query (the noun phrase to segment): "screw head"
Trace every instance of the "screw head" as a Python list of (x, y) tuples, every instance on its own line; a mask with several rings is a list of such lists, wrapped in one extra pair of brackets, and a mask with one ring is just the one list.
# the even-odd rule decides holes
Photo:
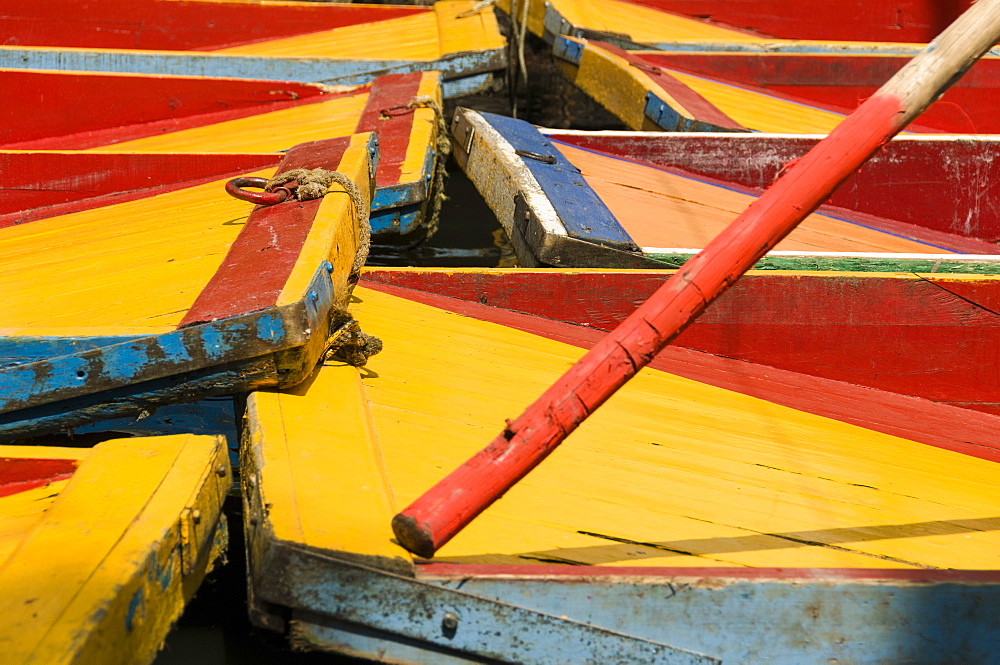
[(459, 622), (458, 616), (450, 612), (446, 612), (442, 619), (442, 629), (446, 632), (453, 633), (457, 629)]

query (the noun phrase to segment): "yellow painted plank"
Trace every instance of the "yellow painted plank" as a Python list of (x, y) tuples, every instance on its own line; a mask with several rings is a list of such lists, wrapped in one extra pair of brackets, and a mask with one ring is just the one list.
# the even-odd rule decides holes
[[(347, 278), (360, 244), (358, 211), (354, 207), (348, 194), (341, 185), (334, 183), (324, 197), (308, 235), (300, 251), (297, 261), (276, 301), (277, 307), (300, 300), (304, 297), (320, 265), (326, 260), (333, 264), (335, 272), (331, 275), (334, 289), (347, 289)], [(371, 133), (351, 135), (349, 146), (336, 169), (356, 184), (366, 205), (370, 205), (373, 195), (372, 170), (368, 147)], [(348, 293), (335, 293), (335, 302), (343, 302)]]
[[(357, 368), (330, 363), (303, 384), (286, 392), (258, 391), (248, 398), (249, 434), (243, 445), (244, 478), (255, 478), (248, 492), (260, 491), (254, 504), (268, 507), (266, 516), (268, 537), (278, 542), (297, 543), (324, 550), (342, 552), (369, 565), (401, 569), (409, 565), (409, 555), (392, 541), (390, 522), (396, 508), (383, 463)], [(251, 505), (249, 518), (263, 520), (264, 516), (255, 515)]]
[(476, 2), (470, 0), (438, 0), (431, 11), (377, 22), (340, 27), (331, 30), (215, 50), (215, 54), (284, 57), (402, 60), (426, 61), (468, 51), (478, 51), (499, 48), (504, 44), (492, 13), (482, 12), (459, 18), (458, 15), (471, 9)]
[(750, 129), (766, 132), (829, 133), (846, 116), (804, 104), (770, 96), (706, 78), (668, 70), (670, 74), (696, 91), (735, 121)]
[[(658, 130), (644, 115), (646, 94), (652, 92), (683, 116), (700, 120), (653, 81), (650, 75), (631, 65), (623, 58), (583, 40), (578, 40), (586, 44), (577, 66), (560, 61), (560, 66), (566, 75), (579, 87), (618, 117), (632, 130)], [(770, 132), (828, 133), (846, 116), (804, 104), (767, 95), (703, 77), (677, 72), (663, 67), (664, 72), (691, 88), (733, 120), (749, 129)]]
[[(556, 144), (556, 148), (574, 165), (636, 243), (643, 248), (702, 248), (738, 216), (757, 197), (647, 166), (563, 144)], [(775, 248), (779, 250), (858, 252), (947, 252), (934, 246), (847, 222), (820, 213), (812, 213)]]
[(477, 3), (473, 0), (439, 0), (432, 5), (438, 24), (441, 55), (499, 49), (504, 47), (506, 42), (500, 32), (494, 13), (487, 8), (485, 11), (473, 11)]
[(441, 56), (437, 21), (433, 11), (375, 22), (352, 25), (319, 32), (214, 50), (212, 54), (278, 57), (363, 59), (374, 60), (434, 60)]
[(227, 153), (273, 152), (287, 149), (297, 144), (347, 135), (354, 132), (359, 118), (368, 98), (368, 93), (360, 93), (232, 120), (123, 142), (91, 149), (89, 152), (212, 152)]
[[(0, 254), (5, 258), (0, 270), (0, 293), (4, 294), (5, 307), (0, 318), (0, 328), (73, 326), (71, 327), (176, 326), (208, 280), (215, 273), (251, 211), (250, 206), (225, 194), (223, 180), (147, 198), (37, 221), (0, 230)], [(248, 174), (269, 177), (274, 169)]]
[[(651, 8), (615, 0), (531, 0), (529, 11), (529, 30), (541, 36), (545, 5), (549, 5), (572, 25), (593, 30), (629, 36), (634, 41), (641, 43), (668, 41), (760, 42), (764, 40), (737, 31), (678, 15), (670, 14)], [(511, 0), (505, 0), (500, 6), (508, 12)], [(522, 7), (519, 0), (514, 0), (515, 9)]]
[(680, 113), (683, 107), (651, 81), (649, 75), (637, 68), (631, 66), (622, 58), (603, 49), (588, 45), (582, 50), (578, 67), (559, 62), (565, 74), (581, 89), (619, 118), (631, 129), (640, 130), (645, 128), (644, 104), (647, 92), (653, 91)]
[[(587, 421), (550, 458), (438, 553), (442, 559), (475, 562), (559, 560), (600, 565), (698, 565), (995, 568), (1000, 564), (1000, 483), (993, 463), (860, 428), (647, 368)], [(516, 416), (583, 353), (581, 349), (358, 287), (355, 313), (368, 331), (383, 338), (385, 350), (370, 360), (364, 380), (380, 448), (398, 505), (405, 505), (493, 438), (506, 418)]]
[[(438, 121), (437, 113), (433, 108), (415, 108), (413, 124), (410, 137), (403, 162), (400, 166), (400, 183), (412, 183), (418, 181), (424, 177), (424, 164), (429, 148), (436, 148), (440, 128)], [(436, 72), (427, 72), (422, 75), (417, 94), (418, 97), (430, 97), (438, 104), (438, 108), (442, 108), (442, 103), (440, 81), (440, 74)]]
[[(69, 480), (59, 480), (46, 485), (7, 496), (0, 496), (0, 567), (6, 561), (23, 538), (25, 533), (41, 519)], [(0, 458), (68, 459), (79, 462), (89, 454), (89, 449), (41, 446), (9, 446), (0, 445)]]
[(221, 512), (221, 505), (230, 483), (225, 438), (179, 435), (110, 441), (98, 445), (84, 461), (53, 504), (0, 569), (0, 646), (6, 663), (146, 663), (152, 660), (169, 628), (211, 564), (210, 558)]

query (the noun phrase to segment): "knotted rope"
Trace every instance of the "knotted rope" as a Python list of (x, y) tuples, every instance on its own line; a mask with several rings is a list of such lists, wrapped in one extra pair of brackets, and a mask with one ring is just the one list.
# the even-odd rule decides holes
[[(264, 190), (269, 192), (292, 181), (298, 183), (293, 193), (298, 200), (303, 201), (321, 198), (327, 194), (332, 184), (337, 183), (346, 191), (357, 214), (359, 223), (358, 247), (351, 270), (352, 277), (359, 275), (369, 253), (371, 240), (370, 207), (356, 184), (345, 175), (336, 171), (318, 168), (314, 169), (294, 169), (278, 174), (267, 182)], [(355, 366), (364, 366), (369, 357), (381, 351), (383, 345), (380, 339), (361, 330), (360, 325), (346, 310), (334, 307), (331, 312), (331, 335), (328, 340), (324, 360), (336, 356)]]
[(345, 175), (336, 171), (317, 168), (312, 170), (306, 169), (294, 169), (278, 174), (267, 182), (264, 190), (268, 192), (292, 181), (296, 181), (298, 185), (294, 192), (297, 199), (303, 201), (321, 198), (327, 194), (330, 187), (334, 182), (342, 186), (348, 195), (358, 217), (359, 227), (358, 248), (352, 268), (352, 274), (358, 274), (365, 263), (371, 245), (370, 207), (356, 184)]

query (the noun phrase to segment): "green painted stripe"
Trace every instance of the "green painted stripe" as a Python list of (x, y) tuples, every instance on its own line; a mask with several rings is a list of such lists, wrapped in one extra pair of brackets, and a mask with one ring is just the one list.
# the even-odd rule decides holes
[[(768, 255), (754, 265), (755, 270), (801, 270), (867, 272), (965, 273), (970, 274), (1000, 274), (1000, 256), (995, 260), (974, 260), (964, 259), (958, 256), (954, 259), (918, 258), (857, 257), (819, 256), (772, 256)], [(663, 263), (665, 268), (678, 268), (694, 255), (689, 253), (653, 253), (646, 253), (646, 257)]]

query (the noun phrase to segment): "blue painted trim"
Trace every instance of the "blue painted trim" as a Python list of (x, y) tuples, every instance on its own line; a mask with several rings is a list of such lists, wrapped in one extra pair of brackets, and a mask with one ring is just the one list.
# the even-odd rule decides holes
[(601, 245), (629, 251), (637, 251), (638, 247), (597, 194), (589, 186), (576, 168), (557, 150), (553, 149), (551, 142), (529, 123), (503, 116), (487, 113), (481, 115), (514, 149), (541, 156), (554, 162), (549, 164), (529, 156), (521, 156), (521, 162), (539, 184), (554, 208), (569, 237)]
[(490, 82), (493, 71), (502, 70), (507, 62), (503, 49), (497, 49), (455, 54), (429, 61), (409, 60), (362, 60), (213, 55), (206, 53), (175, 53), (128, 51), (57, 50), (14, 47), (0, 47), (0, 67), (4, 68), (118, 72), (216, 77), (239, 77), (348, 85), (362, 84), (381, 74), (436, 70), (441, 71), (444, 79), (443, 93), (447, 98), (479, 89)]
[[(0, 369), (0, 414), (8, 415), (5, 421), (18, 420), (17, 411), (113, 390), (207, 368), (239, 362), (298, 347), (306, 347), (314, 334), (323, 334), (329, 327), (328, 315), (334, 304), (333, 286), (324, 265), (317, 270), (304, 299), (291, 304), (187, 327), (159, 335), (133, 338), (106, 346), (86, 348), (77, 352)], [(238, 378), (230, 386), (232, 390), (240, 389)]]
[(583, 44), (571, 40), (564, 36), (556, 37), (553, 43), (553, 56), (571, 63), (578, 65), (580, 61), (584, 48)]
[(0, 368), (71, 354), (139, 339), (140, 335), (127, 336), (62, 337), (48, 336), (22, 336), (0, 337)]
[(426, 181), (420, 180), (414, 182), (399, 184), (377, 189), (371, 205), (372, 212), (394, 208), (408, 204), (421, 202), (426, 199), (427, 193)]
[(441, 87), (443, 99), (449, 99), (487, 91), (493, 88), (494, 82), (494, 74), (491, 72), (480, 74), (453, 78), (442, 81)]
[[(466, 657), (475, 662), (500, 662), (524, 665), (638, 663), (646, 665), (718, 665), (718, 659), (657, 641), (636, 637), (629, 631), (613, 631), (560, 615), (555, 615), (455, 589), (344, 562), (332, 555), (272, 541), (268, 552), (251, 552), (250, 574), (254, 597), (267, 602), (305, 610), (323, 622), (330, 617), (421, 643), (433, 659), (425, 662), (442, 664), (441, 656)], [(245, 516), (249, 520), (254, 510), (252, 498)], [(261, 533), (255, 534), (251, 524), (249, 537), (266, 537)]]
[(646, 93), (644, 112), (645, 117), (666, 131), (709, 132), (731, 133), (741, 131), (729, 128), (725, 128), (709, 123), (683, 116), (655, 93), (651, 91)]
[(424, 203), (419, 203), (371, 212), (370, 218), (371, 228), (373, 237), (379, 237), (384, 240), (389, 236), (403, 235), (415, 231), (423, 225), (424, 217), (423, 211)]
[[(281, 604), (307, 610), (300, 629), (312, 648), (325, 648), (378, 659), (428, 665), (482, 662), (499, 654), (501, 662), (526, 662), (519, 650), (547, 644), (553, 658), (546, 663), (651, 662), (639, 649), (642, 640), (711, 655), (726, 663), (766, 663), (770, 665), (828, 665), (832, 662), (871, 665), (890, 663), (1000, 663), (1000, 613), (1000, 583), (961, 577), (961, 570), (951, 579), (935, 581), (825, 579), (810, 570), (799, 578), (789, 569), (783, 578), (754, 580), (686, 576), (682, 568), (670, 576), (636, 575), (602, 578), (545, 575), (546, 566), (540, 566), (537, 576), (519, 574), (493, 578), (471, 574), (425, 580), (457, 594), (453, 597), (427, 590), (425, 585), (378, 570), (358, 568), (351, 574), (333, 557), (309, 559), (305, 552), (293, 554), (295, 563), (269, 584), (282, 588)], [(633, 645), (621, 641), (616, 659), (588, 650), (593, 644), (579, 644), (571, 656), (560, 650), (577, 637), (557, 624), (546, 626), (545, 632), (522, 631), (515, 639), (504, 612), (511, 608), (533, 611), (639, 639)], [(466, 611), (469, 597), (495, 603), (493, 622), (481, 622), (478, 614)], [(460, 619), (452, 638), (441, 635), (442, 614), (448, 610)], [(252, 571), (255, 585), (264, 582), (260, 571)]]

